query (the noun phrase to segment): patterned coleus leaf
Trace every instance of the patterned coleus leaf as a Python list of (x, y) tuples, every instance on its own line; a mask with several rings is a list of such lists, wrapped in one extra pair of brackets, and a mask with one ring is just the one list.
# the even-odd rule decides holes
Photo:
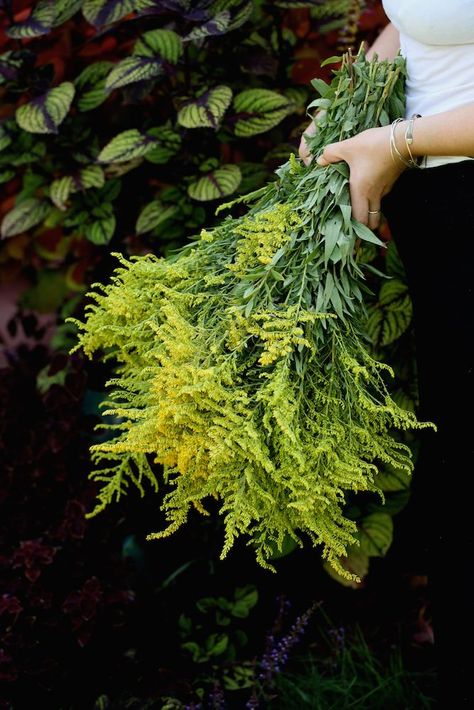
[(87, 21), (97, 27), (101, 27), (116, 22), (134, 10), (134, 4), (133, 0), (84, 0), (82, 12)]
[(248, 89), (237, 94), (234, 99), (234, 107), (237, 113), (237, 118), (234, 129), (236, 135), (240, 137), (247, 137), (268, 131), (279, 123), (295, 108), (293, 102), (286, 97), (274, 91), (266, 89)]
[(158, 139), (153, 136), (148, 132), (136, 129), (130, 129), (119, 134), (112, 139), (101, 151), (97, 159), (101, 163), (119, 163), (126, 162), (139, 157), (143, 157), (159, 143)]
[(0, 232), (2, 238), (7, 238), (22, 233), (39, 224), (43, 221), (50, 211), (51, 207), (47, 201), (36, 198), (29, 198), (24, 200), (7, 213), (2, 221)]
[(33, 133), (50, 133), (57, 134), (59, 126), (67, 115), (75, 93), (75, 86), (70, 82), (63, 82), (63, 83), (18, 108), (15, 115), (18, 125), (26, 131)]
[(142, 12), (158, 9), (162, 5), (161, 0), (136, 0), (135, 5), (135, 11), (139, 13)]
[(174, 205), (170, 205), (166, 206), (158, 200), (153, 200), (153, 201), (144, 206), (139, 215), (136, 224), (135, 230), (137, 235), (140, 235), (151, 231), (157, 226), (174, 215), (178, 211), (178, 207)]
[(157, 29), (144, 33), (135, 45), (132, 56), (125, 58), (112, 69), (105, 82), (105, 89), (109, 91), (135, 83), (153, 79), (163, 73), (165, 64), (176, 64), (183, 51), (181, 38), (174, 31), (165, 29)]
[(192, 0), (135, 0), (134, 7), (135, 11), (139, 12), (152, 10), (161, 11), (176, 11), (181, 12), (186, 11), (189, 9)]
[(232, 16), (228, 10), (223, 10), (202, 25), (192, 29), (184, 39), (188, 41), (195, 40), (200, 40), (209, 36), (214, 36), (223, 34), (228, 30)]
[[(192, 29), (185, 38), (187, 41), (194, 40), (200, 40), (209, 36), (218, 36), (238, 28), (250, 18), (253, 10), (253, 2), (239, 2), (235, 0), (230, 0), (229, 2), (213, 3), (214, 14), (204, 21), (204, 23)], [(188, 12), (187, 19), (196, 21), (202, 19), (196, 16), (191, 17)]]
[(114, 65), (110, 62), (106, 61), (100, 61), (86, 67), (75, 80), (75, 84), (78, 91), (77, 105), (79, 110), (83, 112), (91, 110), (99, 106), (108, 98), (109, 94), (106, 90), (105, 86), (107, 76)]
[(55, 15), (53, 25), (58, 26), (62, 24), (75, 15), (81, 8), (85, 0), (55, 0), (54, 5)]
[(174, 31), (166, 29), (156, 29), (144, 33), (136, 43), (134, 47), (133, 54), (143, 57), (156, 58), (161, 58), (172, 64), (177, 64), (183, 50), (181, 37)]
[(93, 208), (91, 215), (91, 222), (85, 226), (84, 232), (87, 239), (93, 243), (99, 245), (104, 245), (109, 243), (115, 231), (116, 224), (116, 220), (113, 209), (112, 203), (106, 203), (97, 207)]
[(191, 198), (200, 201), (208, 201), (218, 199), (232, 194), (238, 187), (242, 178), (241, 172), (238, 166), (233, 164), (226, 164), (217, 169), (210, 172), (195, 182), (189, 185), (187, 192)]
[(178, 153), (181, 146), (181, 135), (167, 125), (150, 128), (147, 134), (153, 137), (157, 140), (155, 145), (145, 156), (146, 161), (156, 164), (165, 164), (170, 158)]
[(221, 85), (207, 91), (202, 94), (197, 98), (188, 102), (182, 106), (178, 113), (177, 119), (179, 124), (187, 128), (208, 127), (217, 128), (232, 99), (232, 91), (228, 86)]
[(27, 19), (21, 22), (10, 25), (6, 30), (6, 33), (9, 37), (17, 39), (37, 37), (48, 33), (51, 29), (54, 23), (55, 15), (54, 0), (40, 0), (35, 6)]
[(74, 187), (74, 181), (71, 175), (64, 175), (64, 176), (53, 181), (49, 189), (49, 195), (52, 201), (57, 208), (63, 211), (67, 209), (66, 203)]
[(130, 56), (118, 63), (110, 73), (107, 78), (105, 84), (106, 91), (110, 91), (132, 83), (154, 78), (163, 72), (162, 62), (158, 59), (153, 57), (137, 56)]
[(382, 285), (379, 295), (378, 303), (368, 309), (369, 315), (367, 323), (367, 332), (375, 347), (386, 346), (400, 337), (408, 328), (412, 320), (412, 303), (407, 284), (399, 279), (393, 278)]
[(358, 525), (358, 537), (360, 540), (360, 551), (370, 556), (384, 556), (390, 547), (393, 539), (393, 519), (387, 512), (375, 512), (364, 517)]
[(85, 190), (92, 187), (100, 188), (104, 185), (105, 179), (103, 169), (97, 165), (90, 165), (80, 169), (77, 174), (63, 176), (53, 181), (50, 186), (50, 199), (60, 211), (66, 211), (67, 207), (67, 201), (72, 193)]

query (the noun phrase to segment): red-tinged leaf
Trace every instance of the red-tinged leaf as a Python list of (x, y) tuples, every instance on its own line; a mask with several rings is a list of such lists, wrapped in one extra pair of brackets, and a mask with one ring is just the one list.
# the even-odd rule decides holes
[(118, 42), (117, 43), (117, 38), (111, 35), (107, 35), (101, 42), (93, 42), (86, 44), (83, 48), (78, 51), (78, 56), (85, 57), (97, 57), (101, 58), (108, 54), (112, 53), (116, 50)]
[[(46, 259), (56, 259), (60, 256), (64, 256), (68, 241), (70, 240), (64, 239), (63, 230), (60, 227), (49, 229), (35, 236), (34, 243), (35, 250), (40, 256)], [(60, 250), (60, 245), (64, 248)]]
[(17, 39), (24, 39), (37, 37), (48, 33), (52, 28), (55, 16), (54, 0), (40, 0), (33, 9), (29, 16), (23, 21), (17, 22), (6, 29), (6, 33), (9, 37)]
[(85, 261), (80, 261), (76, 263), (69, 266), (66, 272), (65, 281), (68, 288), (74, 291), (78, 292), (82, 292), (85, 287), (85, 276), (87, 265)]

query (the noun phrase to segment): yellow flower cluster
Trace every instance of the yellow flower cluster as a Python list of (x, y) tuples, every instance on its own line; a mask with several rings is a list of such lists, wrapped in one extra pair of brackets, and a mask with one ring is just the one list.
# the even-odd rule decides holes
[(300, 323), (307, 321), (313, 321), (321, 318), (330, 317), (330, 314), (312, 313), (305, 311), (299, 312), (297, 305), (291, 305), (281, 312), (275, 311), (257, 312), (251, 314), (247, 327), (248, 333), (257, 337), (263, 346), (263, 351), (259, 358), (259, 363), (263, 366), (269, 365), (289, 355), (297, 346), (300, 351), (304, 347), (315, 351), (314, 343), (304, 336), (305, 332)]
[(207, 242), (212, 242), (214, 241), (214, 237), (213, 235), (210, 231), (203, 228), (200, 233), (201, 240)]
[[(181, 264), (169, 264), (169, 274), (164, 261), (148, 255), (133, 263), (120, 258), (127, 268), (118, 269), (111, 283), (95, 294), (85, 323), (75, 321), (81, 329), (80, 344), (88, 355), (102, 348), (117, 358), (116, 376), (107, 383), (111, 390), (107, 411), (116, 421), (100, 425), (115, 435), (91, 447), (92, 460), (99, 466), (90, 475), (102, 484), (95, 513), (123, 495), (132, 481), (142, 493), (145, 479), (156, 489), (158, 481), (146, 457), (163, 466), (163, 479), (169, 487), (161, 506), (169, 524), (164, 530), (151, 534), (149, 538), (164, 538), (186, 523), (191, 506), (205, 515), (204, 500), (210, 497), (217, 499), (225, 519), (224, 557), (241, 534), (251, 535), (258, 563), (274, 570), (268, 559), (287, 534), (301, 545), (300, 531), (306, 533), (314, 545), (323, 545), (323, 556), (342, 576), (353, 579), (338, 560), (355, 540), (356, 524), (344, 516), (343, 507), (347, 490), (379, 491), (376, 480), (377, 459), (411, 472), (410, 449), (393, 438), (389, 430), (395, 420), (399, 428), (421, 427), (413, 413), (400, 409), (390, 398), (378, 372), (381, 368), (350, 332), (343, 332), (335, 314), (309, 311), (295, 304), (258, 310), (246, 316), (231, 303), (223, 306), (221, 288), (185, 293), (184, 288), (189, 282), (202, 283), (204, 259), (198, 262), (199, 269), (193, 274), (187, 256)], [(319, 319), (329, 319), (327, 339), (317, 354), (313, 329)], [(300, 347), (305, 358), (304, 388), (288, 351)], [(329, 360), (332, 367), (328, 376), (323, 364)]]
[[(280, 180), (252, 193), (259, 200), (245, 216), (226, 219), (212, 231), (202, 230), (199, 243), (185, 246), (178, 256), (163, 260), (152, 255), (119, 257), (121, 264), (105, 287), (99, 284), (82, 322), (68, 317), (80, 330), (78, 344), (89, 357), (98, 350), (104, 359), (115, 358), (114, 377), (107, 382), (110, 401), (105, 403), (112, 418), (98, 426), (111, 432), (90, 448), (97, 467), (90, 475), (102, 484), (95, 513), (122, 497), (132, 482), (143, 495), (145, 480), (156, 490), (159, 482), (153, 464), (161, 464), (160, 475), (167, 487), (159, 505), (167, 520), (167, 528), (150, 535), (148, 539), (166, 537), (185, 523), (192, 507), (207, 515), (203, 502), (209, 498), (217, 499), (224, 524), (223, 559), (239, 536), (248, 535), (260, 565), (275, 571), (270, 560), (289, 536), (301, 547), (303, 534), (315, 545), (322, 545), (322, 556), (343, 578), (359, 581), (358, 576), (340, 563), (357, 539), (357, 523), (345, 514), (346, 494), (360, 490), (384, 495), (377, 479), (381, 463), (411, 474), (413, 465), (410, 446), (394, 437), (394, 431), (432, 427), (392, 400), (382, 375), (393, 370), (371, 358), (362, 335), (359, 278), (348, 255), (332, 262), (331, 270), (313, 255), (326, 250), (338, 229), (324, 230), (349, 181), (339, 167), (302, 169), (295, 157), (279, 172)], [(334, 80), (334, 88), (347, 79), (348, 90), (337, 95), (333, 115), (320, 134), (321, 141), (337, 132), (345, 111), (355, 113), (352, 89), (373, 87), (369, 110), (376, 100), (379, 112), (386, 109), (391, 84), (400, 76), (400, 68), (383, 65), (386, 81), (374, 81), (377, 65), (358, 58), (359, 74), (348, 59)], [(366, 104), (354, 102), (361, 110), (354, 119), (354, 129), (373, 127)], [(341, 301), (350, 314), (349, 303), (354, 305), (354, 320), (329, 312)], [(291, 277), (271, 268), (280, 256)]]
[(301, 351), (304, 346), (314, 352), (315, 347), (313, 342), (305, 336), (304, 323), (311, 323), (326, 318), (336, 318), (336, 314), (315, 312), (303, 309), (294, 303), (279, 310), (255, 311), (246, 318), (238, 308), (229, 308), (230, 317), (227, 326), (227, 345), (231, 350), (242, 351), (250, 337), (256, 338), (257, 346), (263, 350), (258, 359), (259, 364), (263, 366), (270, 365), (291, 354), (296, 347)]
[(276, 252), (286, 243), (290, 240), (300, 222), (300, 218), (291, 204), (285, 204), (277, 203), (267, 210), (245, 218), (235, 225), (234, 233), (240, 236), (236, 248), (236, 257), (234, 263), (228, 265), (229, 269), (243, 276), (249, 269), (261, 264), (270, 264)]

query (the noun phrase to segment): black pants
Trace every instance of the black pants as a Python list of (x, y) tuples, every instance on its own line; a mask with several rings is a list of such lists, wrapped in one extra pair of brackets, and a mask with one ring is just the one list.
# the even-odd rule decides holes
[(474, 566), (473, 522), (474, 516), (474, 406), (472, 380), (474, 331), (474, 160), (465, 160), (432, 168), (409, 170), (402, 174), (391, 191), (382, 201), (382, 207), (405, 268), (413, 302), (420, 398), (420, 418), (435, 421), (439, 431), (425, 430), (421, 433), (421, 450), (413, 477), (411, 505), (416, 509), (419, 523), (418, 531), (428, 552), (427, 559), (429, 586), (433, 603), (433, 623), (438, 669), (440, 707), (456, 708), (474, 704), (474, 668), (472, 663), (474, 639), (474, 589), (468, 578)]

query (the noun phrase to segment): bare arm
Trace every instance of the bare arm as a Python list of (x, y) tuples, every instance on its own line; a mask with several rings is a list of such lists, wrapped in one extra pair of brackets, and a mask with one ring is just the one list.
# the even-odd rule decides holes
[(392, 23), (387, 24), (377, 38), (367, 51), (365, 57), (371, 61), (376, 53), (380, 62), (386, 59), (393, 60), (398, 54), (400, 47), (400, 39), (399, 32)]
[[(407, 167), (399, 160), (393, 162), (390, 151), (390, 125), (366, 130), (348, 139), (327, 146), (316, 161), (322, 166), (341, 161), (347, 162), (350, 168), (350, 188), (353, 218), (375, 229), (380, 223), (380, 214), (369, 214), (369, 210), (373, 211), (380, 210), (381, 198), (389, 192), (398, 178)], [(460, 107), (440, 113), (420, 118), (415, 121), (413, 134), (414, 140), (411, 148), (413, 155), (454, 155), (474, 157), (474, 134), (472, 127), (474, 120), (474, 102)], [(397, 146), (401, 154), (408, 158), (404, 135), (407, 122), (403, 121), (397, 126), (395, 137)]]
[[(380, 224), (380, 206), (382, 197), (390, 192), (395, 182), (407, 167), (398, 158), (394, 163), (390, 150), (390, 125), (366, 130), (348, 139), (326, 146), (316, 162), (322, 166), (341, 161), (347, 162), (350, 169), (350, 186), (352, 213), (354, 218), (374, 229)], [(419, 118), (414, 123), (412, 151), (413, 156), (436, 155), (453, 155), (474, 157), (474, 102), (453, 109)], [(371, 60), (376, 52), (380, 60), (394, 58), (399, 50), (399, 33), (390, 23), (382, 32), (365, 55)], [(407, 121), (402, 121), (396, 128), (395, 134), (396, 144), (400, 152), (405, 158), (409, 156), (404, 137)], [(300, 155), (307, 164), (312, 156), (302, 154), (300, 147)]]
[[(414, 125), (412, 152), (415, 156), (432, 155), (453, 155), (474, 157), (474, 103), (470, 103), (463, 106), (443, 112), (417, 119)], [(403, 135), (397, 145), (403, 154), (404, 141)], [(407, 124), (403, 123), (403, 131)]]

